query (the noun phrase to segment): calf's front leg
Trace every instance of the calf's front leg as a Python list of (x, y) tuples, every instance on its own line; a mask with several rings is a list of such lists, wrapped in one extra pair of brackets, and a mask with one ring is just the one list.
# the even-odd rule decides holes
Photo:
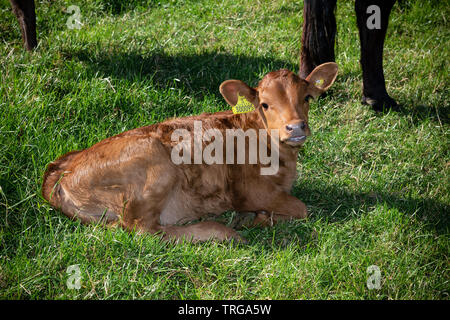
[(272, 226), (279, 221), (283, 221), (293, 219), (304, 219), (308, 216), (306, 205), (301, 201), (295, 197), (287, 193), (283, 192), (277, 196), (262, 210), (255, 212), (257, 213), (253, 223), (254, 226)]
[(161, 226), (160, 229), (163, 233), (163, 238), (167, 240), (180, 240), (184, 238), (186, 240), (195, 242), (199, 241), (216, 240), (223, 241), (234, 240), (238, 242), (246, 242), (246, 240), (240, 236), (237, 232), (230, 228), (226, 227), (226, 226), (214, 221), (205, 221), (185, 226), (178, 226), (174, 225), (168, 226)]
[(247, 242), (235, 230), (217, 222), (213, 221), (206, 221), (195, 223), (188, 225), (160, 225), (160, 217), (161, 207), (156, 201), (152, 200), (144, 202), (140, 201), (132, 201), (128, 206), (122, 222), (123, 227), (129, 230), (137, 230), (141, 232), (147, 232), (161, 235), (164, 240), (183, 240), (195, 242), (211, 240), (226, 241), (233, 239), (238, 242)]

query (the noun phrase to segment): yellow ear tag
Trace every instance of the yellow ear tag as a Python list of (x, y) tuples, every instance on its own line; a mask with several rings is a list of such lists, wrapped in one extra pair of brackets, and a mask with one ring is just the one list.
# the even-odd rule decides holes
[(319, 87), (320, 89), (324, 83), (324, 79), (319, 79), (315, 81), (315, 86)]
[(234, 114), (238, 114), (250, 112), (255, 110), (255, 108), (252, 103), (245, 99), (245, 97), (243, 96), (238, 95), (238, 101), (235, 106), (232, 107), (232, 110)]

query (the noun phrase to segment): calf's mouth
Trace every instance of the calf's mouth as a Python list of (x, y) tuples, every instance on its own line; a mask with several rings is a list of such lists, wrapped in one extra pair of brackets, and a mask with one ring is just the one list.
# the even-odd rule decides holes
[(307, 137), (306, 135), (295, 135), (297, 136), (292, 136), (285, 139), (281, 141), (284, 143), (293, 146), (299, 146), (303, 144), (306, 141)]

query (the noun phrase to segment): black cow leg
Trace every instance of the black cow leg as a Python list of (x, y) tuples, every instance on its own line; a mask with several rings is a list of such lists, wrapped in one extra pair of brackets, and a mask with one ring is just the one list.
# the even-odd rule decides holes
[(326, 62), (335, 61), (334, 47), (335, 43), (336, 25), (336, 21), (334, 13), (336, 6), (336, 0), (305, 0), (304, 3), (303, 13), (304, 21), (303, 25), (302, 42), (299, 77), (305, 78), (313, 71), (316, 66)]
[(36, 33), (36, 22), (35, 7), (34, 0), (10, 0), (11, 6), (12, 4), (13, 11), (17, 18), (19, 22), (23, 40), (25, 48), (28, 50), (32, 50), (37, 46)]
[[(363, 103), (372, 106), (373, 110), (380, 111), (391, 108), (395, 109), (397, 105), (396, 101), (389, 96), (386, 90), (385, 81), (383, 70), (383, 49), (390, 13), (396, 0), (355, 0), (355, 6), (361, 46), (361, 62), (363, 77)], [(379, 29), (368, 29), (367, 20), (375, 13), (371, 12), (367, 13), (367, 8), (371, 5), (377, 5), (380, 9), (381, 16), (380, 19), (381, 24)]]

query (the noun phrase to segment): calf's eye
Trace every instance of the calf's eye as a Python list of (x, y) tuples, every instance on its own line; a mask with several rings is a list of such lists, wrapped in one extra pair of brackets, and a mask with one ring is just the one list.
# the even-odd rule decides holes
[(266, 111), (269, 107), (266, 103), (262, 103), (261, 105)]
[(307, 95), (304, 100), (306, 101), (304, 102), (309, 102), (309, 100), (313, 97), (311, 95)]

